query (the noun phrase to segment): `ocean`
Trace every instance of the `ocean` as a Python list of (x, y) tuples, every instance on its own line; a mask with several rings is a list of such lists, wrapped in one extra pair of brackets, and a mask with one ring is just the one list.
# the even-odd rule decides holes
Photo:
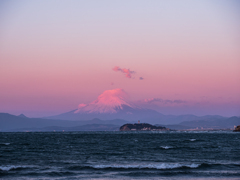
[(178, 180), (183, 179), (232, 179), (240, 179), (240, 133), (236, 133), (228, 131), (204, 132), (197, 131), (191, 132), (162, 132), (155, 131), (141, 132), (119, 132), (114, 132), (11, 132), (0, 132), (0, 179), (25, 179), (29, 180), (42, 179), (56, 179), (60, 180), (71, 179), (158, 179), (174, 179)]

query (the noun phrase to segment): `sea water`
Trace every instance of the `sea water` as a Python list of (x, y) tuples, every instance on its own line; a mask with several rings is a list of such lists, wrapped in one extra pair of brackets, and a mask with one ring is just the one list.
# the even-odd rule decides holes
[(155, 131), (141, 132), (134, 132), (36, 132), (0, 133), (0, 179), (100, 179), (203, 179), (240, 179), (240, 133), (226, 132), (159, 132)]

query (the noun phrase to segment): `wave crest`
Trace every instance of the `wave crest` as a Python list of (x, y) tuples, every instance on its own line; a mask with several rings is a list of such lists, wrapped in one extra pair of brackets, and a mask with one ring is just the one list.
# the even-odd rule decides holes
[(196, 168), (200, 166), (200, 164), (188, 164), (172, 163), (173, 164), (167, 163), (163, 163), (159, 164), (154, 164), (138, 165), (98, 165), (92, 166), (93, 168), (100, 169), (112, 168), (117, 169), (168, 169), (185, 168)]
[(138, 169), (153, 169), (157, 170), (172, 169), (178, 169), (193, 168), (197, 168), (202, 165), (201, 164), (197, 164), (193, 163), (189, 164), (177, 163), (162, 163), (158, 164), (152, 164), (132, 165), (123, 164), (117, 165), (119, 164), (105, 165), (98, 165), (80, 166), (73, 166), (69, 168), (72, 170), (89, 169), (117, 169), (115, 170), (123, 169), (127, 170), (128, 169), (133, 169), (131, 170)]
[(8, 165), (4, 166), (0, 166), (0, 171), (7, 171), (14, 170), (18, 169), (27, 168), (26, 166), (19, 166), (11, 165)]
[(162, 149), (172, 149), (174, 147), (170, 146), (161, 146)]

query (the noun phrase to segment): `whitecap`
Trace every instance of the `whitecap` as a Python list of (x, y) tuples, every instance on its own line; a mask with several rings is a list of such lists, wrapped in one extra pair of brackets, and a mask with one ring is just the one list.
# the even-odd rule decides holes
[(161, 148), (166, 149), (170, 149), (174, 147), (169, 146), (161, 146)]
[(100, 169), (112, 168), (121, 169), (172, 169), (188, 167), (189, 168), (197, 168), (202, 164), (197, 164), (193, 163), (191, 164), (175, 163), (163, 163), (159, 164), (150, 164), (134, 165), (96, 165), (92, 166), (93, 168)]
[(168, 163), (170, 164), (166, 163), (162, 163), (164, 164), (157, 165), (156, 168), (157, 169), (172, 169), (184, 167), (192, 168), (196, 168), (200, 166), (200, 164), (194, 164), (196, 163), (188, 164), (174, 163), (172, 164)]
[(6, 145), (7, 146), (11, 144), (9, 143), (1, 143), (2, 145)]
[(189, 141), (196, 141), (196, 139), (189, 139)]
[(8, 165), (6, 166), (0, 166), (0, 170), (5, 171), (9, 171), (15, 169), (21, 168), (25, 168), (25, 166), (18, 166), (12, 165)]

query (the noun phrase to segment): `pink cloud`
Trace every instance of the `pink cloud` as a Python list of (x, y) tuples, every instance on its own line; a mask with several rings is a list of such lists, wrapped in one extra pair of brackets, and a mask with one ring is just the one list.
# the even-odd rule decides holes
[(158, 102), (162, 102), (163, 100), (159, 98), (151, 98), (147, 99), (142, 100), (146, 103)]
[(88, 105), (83, 103), (81, 104), (80, 105), (79, 103), (78, 108), (82, 108)]
[(136, 71), (131, 71), (130, 69), (122, 68), (118, 67), (120, 66), (116, 66), (112, 69), (117, 72), (119, 71), (123, 73), (124, 73), (127, 78), (132, 78), (132, 74), (136, 73), (134, 72)]

